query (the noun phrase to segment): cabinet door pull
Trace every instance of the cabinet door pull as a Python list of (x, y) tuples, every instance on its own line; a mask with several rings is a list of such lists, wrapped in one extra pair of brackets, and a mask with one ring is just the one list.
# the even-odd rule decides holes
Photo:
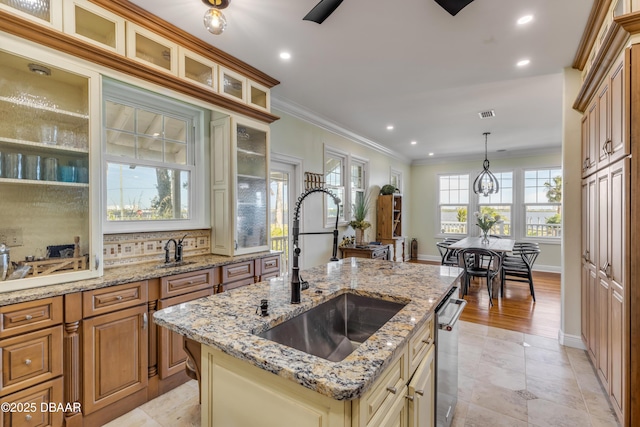
[(143, 330), (146, 330), (148, 325), (148, 316), (146, 312), (144, 313), (143, 314)]
[(99, 268), (100, 264), (100, 259), (98, 255), (96, 253), (95, 258), (94, 265), (94, 269), (97, 270)]
[(29, 366), (29, 364), (30, 366), (32, 362), (31, 359), (25, 359), (25, 365)]
[(119, 301), (120, 301), (124, 298), (120, 295), (119, 295), (115, 298)]
[(427, 345), (430, 345), (432, 343), (432, 339), (431, 337), (427, 339), (424, 339), (421, 341)]
[(33, 318), (33, 316), (31, 315), (26, 315), (25, 318), (27, 320), (32, 320)]
[(397, 391), (396, 387), (389, 386), (385, 389), (388, 391), (393, 394), (396, 394), (397, 392)]
[(405, 398), (406, 398), (410, 401), (413, 401), (414, 400), (414, 396), (408, 395), (406, 395)]
[(421, 396), (424, 396), (424, 390), (415, 390), (415, 393)]
[(25, 416), (25, 420), (28, 421), (32, 420), (32, 415), (28, 414)]

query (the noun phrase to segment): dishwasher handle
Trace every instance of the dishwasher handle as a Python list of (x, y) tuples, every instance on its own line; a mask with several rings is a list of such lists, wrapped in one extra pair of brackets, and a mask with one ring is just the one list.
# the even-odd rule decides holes
[(456, 323), (459, 319), (465, 306), (467, 305), (467, 301), (463, 299), (457, 299), (451, 298), (448, 304), (455, 304), (459, 306), (451, 319), (448, 323), (442, 323), (438, 322), (438, 328), (448, 331), (452, 331)]

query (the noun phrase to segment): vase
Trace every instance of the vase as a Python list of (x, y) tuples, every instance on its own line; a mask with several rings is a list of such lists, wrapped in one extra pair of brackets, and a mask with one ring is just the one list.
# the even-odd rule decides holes
[(355, 231), (355, 240), (356, 246), (360, 246), (364, 245), (364, 229), (356, 228)]
[(488, 236), (489, 230), (482, 230), (483, 234), (481, 242), (484, 244), (488, 244), (489, 242), (489, 238)]

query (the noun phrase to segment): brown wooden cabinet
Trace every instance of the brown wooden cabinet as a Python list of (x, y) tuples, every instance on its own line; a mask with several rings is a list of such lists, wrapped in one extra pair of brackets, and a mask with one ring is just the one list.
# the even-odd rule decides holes
[(365, 247), (356, 247), (344, 246), (340, 248), (342, 254), (342, 258), (354, 257), (359, 258), (380, 259), (389, 260), (389, 252), (390, 248), (389, 245), (370, 245)]
[[(88, 314), (103, 313), (84, 319), (82, 323), (83, 401), (83, 412), (85, 416), (138, 392), (144, 391), (148, 383), (148, 337), (149, 325), (146, 282), (137, 282), (132, 284), (122, 285), (83, 293), (83, 306), (88, 307), (96, 307)], [(95, 301), (102, 301), (97, 307)], [(136, 301), (137, 305), (132, 306), (132, 301)], [(137, 290), (139, 294), (135, 296)]]
[(258, 277), (258, 282), (267, 280), (271, 278), (277, 277), (280, 275), (281, 259), (281, 255), (273, 255), (275, 256), (266, 257), (256, 260), (256, 273)]
[(393, 245), (392, 254), (390, 258), (394, 261), (404, 261), (404, 238), (402, 235), (402, 194), (392, 194), (390, 195), (380, 195), (377, 200), (376, 239), (379, 243)]

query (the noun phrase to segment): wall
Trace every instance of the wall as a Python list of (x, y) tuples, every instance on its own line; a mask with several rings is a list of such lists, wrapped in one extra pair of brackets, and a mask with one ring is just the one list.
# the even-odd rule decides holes
[[(372, 201), (377, 197), (380, 187), (389, 183), (391, 168), (403, 171), (404, 193), (408, 194), (411, 189), (409, 164), (398, 159), (394, 159), (371, 148), (275, 109), (273, 112), (282, 118), (271, 125), (271, 151), (303, 159), (303, 172), (324, 173), (324, 144), (369, 160), (369, 187), (372, 192)], [(328, 235), (300, 236), (301, 255), (300, 264), (301, 268), (307, 268), (328, 262), (331, 255), (332, 237)], [(318, 194), (314, 194), (305, 199), (301, 213), (301, 228), (305, 231), (326, 231), (323, 227), (323, 198)], [(406, 236), (411, 234), (410, 225), (412, 200), (406, 197), (403, 201), (403, 231)], [(368, 229), (365, 238), (370, 241), (375, 240), (375, 205), (373, 201), (369, 213), (369, 218), (373, 225)], [(354, 234), (350, 227), (340, 227), (339, 241), (346, 234)]]
[[(437, 209), (437, 193), (438, 185), (437, 178), (439, 174), (468, 173), (474, 178), (481, 170), (483, 157), (479, 154), (478, 159), (466, 161), (450, 159), (419, 165), (412, 165), (410, 180), (413, 184), (409, 199), (413, 201), (412, 210), (412, 222), (408, 227), (414, 233), (409, 236), (418, 240), (418, 259), (441, 260), (435, 243), (443, 239), (435, 237), (438, 232)], [(499, 172), (523, 168), (556, 167), (561, 166), (562, 162), (560, 148), (558, 151), (545, 154), (514, 155), (503, 154), (500, 158), (494, 153), (489, 153), (491, 172)], [(541, 253), (536, 262), (535, 268), (540, 270), (555, 271), (559, 272), (561, 264), (561, 244), (541, 244)]]

